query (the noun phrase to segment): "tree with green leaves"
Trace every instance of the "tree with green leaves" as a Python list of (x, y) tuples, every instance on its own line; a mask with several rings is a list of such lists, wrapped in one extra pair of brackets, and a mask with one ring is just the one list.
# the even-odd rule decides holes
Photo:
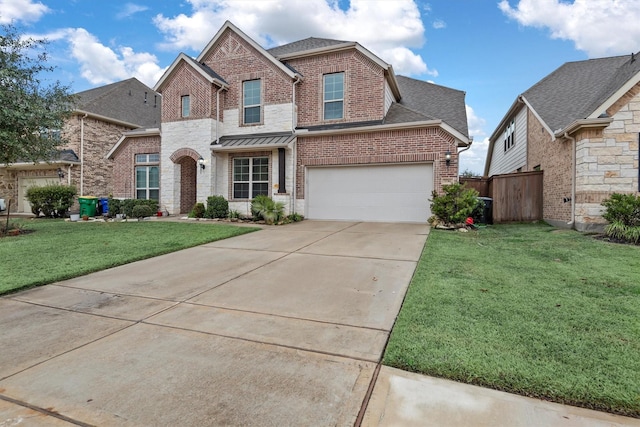
[(34, 162), (49, 160), (56, 149), (65, 142), (57, 137), (62, 129), (65, 119), (69, 117), (73, 109), (74, 97), (69, 91), (69, 87), (62, 85), (58, 80), (53, 83), (45, 84), (45, 74), (53, 71), (54, 67), (47, 65), (46, 40), (24, 37), (13, 25), (1, 25), (0, 30), (0, 165), (24, 161)]

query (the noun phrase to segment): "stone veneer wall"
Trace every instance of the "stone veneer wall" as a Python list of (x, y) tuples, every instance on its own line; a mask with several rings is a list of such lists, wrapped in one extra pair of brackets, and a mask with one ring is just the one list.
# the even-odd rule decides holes
[(580, 230), (601, 229), (606, 222), (601, 216), (604, 210), (600, 203), (614, 193), (627, 193), (638, 194), (639, 149), (640, 119), (640, 84), (638, 84), (606, 111), (614, 120), (604, 131), (594, 130), (584, 130), (576, 135), (577, 145), (576, 216), (576, 228)]
[(214, 164), (210, 148), (211, 143), (215, 138), (215, 120), (208, 119), (167, 122), (162, 124), (162, 135), (161, 166), (160, 177), (161, 181), (160, 198), (161, 206), (171, 214), (178, 214), (180, 210), (180, 196), (181, 168), (178, 157), (175, 162), (171, 159), (172, 155), (179, 150), (190, 149), (198, 153), (205, 161), (205, 169), (197, 172), (197, 190), (196, 201), (205, 203), (208, 196), (213, 195)]
[(532, 112), (528, 110), (527, 121), (528, 125), (527, 144), (527, 171), (533, 171), (538, 165), (543, 172), (543, 216), (544, 220), (556, 226), (568, 227), (571, 220), (572, 168), (572, 142), (564, 140), (555, 140), (544, 128), (540, 122)]

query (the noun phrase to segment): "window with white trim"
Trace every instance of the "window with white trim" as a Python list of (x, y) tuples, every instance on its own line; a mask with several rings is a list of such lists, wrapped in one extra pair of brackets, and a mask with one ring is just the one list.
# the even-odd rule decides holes
[(331, 120), (342, 119), (344, 116), (344, 72), (339, 73), (325, 74), (323, 77), (323, 91), (324, 95), (323, 100), (324, 104), (323, 113), (324, 120)]
[(261, 121), (261, 80), (251, 80), (243, 82), (243, 124), (259, 124)]
[(515, 121), (516, 120), (512, 119), (505, 129), (503, 139), (504, 149), (505, 153), (507, 151), (515, 145)]
[(190, 97), (189, 95), (185, 95), (181, 97), (181, 117), (185, 118), (190, 116)]
[(268, 195), (269, 189), (269, 161), (268, 157), (248, 157), (244, 158), (233, 158), (233, 199), (252, 199), (261, 194)]
[(135, 154), (135, 175), (136, 197), (138, 199), (148, 199), (159, 200), (159, 166), (160, 156), (156, 153), (151, 154)]

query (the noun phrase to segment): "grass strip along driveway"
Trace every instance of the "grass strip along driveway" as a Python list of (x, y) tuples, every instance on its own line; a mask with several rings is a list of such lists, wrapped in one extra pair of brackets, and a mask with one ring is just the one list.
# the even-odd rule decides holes
[(71, 278), (135, 261), (152, 257), (257, 230), (257, 228), (241, 227), (221, 224), (201, 223), (184, 223), (152, 221), (134, 222), (105, 222), (75, 223), (58, 220), (39, 219), (15, 221), (21, 223), (24, 229), (32, 232), (18, 236), (0, 238), (0, 294), (21, 289)]
[(640, 417), (640, 247), (608, 243), (571, 231), (559, 231), (545, 225), (509, 225), (488, 227), (477, 232), (463, 233), (433, 230), (426, 245), (390, 339), (383, 362), (393, 367), (544, 399), (632, 416)]

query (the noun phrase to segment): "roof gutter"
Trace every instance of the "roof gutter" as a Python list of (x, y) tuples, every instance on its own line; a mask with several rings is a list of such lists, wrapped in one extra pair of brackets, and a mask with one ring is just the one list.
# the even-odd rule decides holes
[(555, 132), (554, 135), (557, 138), (567, 137), (567, 135), (576, 133), (578, 130), (585, 129), (602, 129), (607, 127), (614, 119), (610, 117), (606, 117), (604, 118), (586, 119), (582, 119), (576, 120), (563, 129), (561, 129)]
[(443, 120), (437, 120), (419, 121), (415, 122), (374, 125), (346, 128), (318, 130), (297, 129), (295, 133), (298, 137), (319, 136), (325, 136), (351, 134), (398, 130), (415, 129), (438, 127), (455, 137), (459, 142), (458, 147), (467, 147), (471, 143), (469, 138), (442, 121)]
[(76, 109), (74, 112), (85, 117), (82, 118), (91, 118), (126, 127), (129, 127), (133, 129), (142, 127), (140, 125), (115, 119), (105, 116), (97, 114), (82, 110)]

